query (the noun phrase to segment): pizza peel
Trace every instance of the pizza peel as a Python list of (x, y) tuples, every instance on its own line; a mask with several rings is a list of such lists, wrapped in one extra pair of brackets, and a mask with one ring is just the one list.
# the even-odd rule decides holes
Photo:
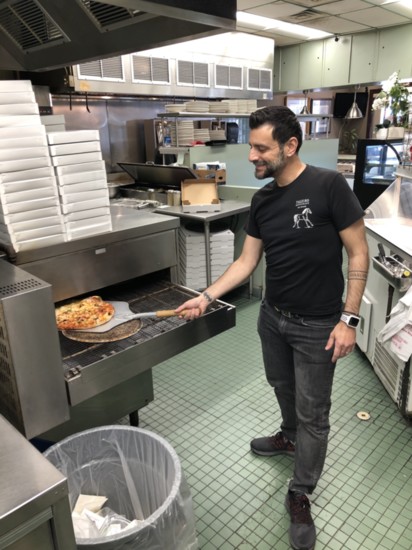
[(137, 332), (141, 326), (141, 319), (148, 318), (164, 318), (181, 315), (181, 313), (177, 314), (174, 310), (163, 310), (141, 313), (136, 313), (132, 312), (128, 302), (116, 301), (108, 301), (114, 308), (115, 312), (113, 317), (107, 322), (94, 328), (70, 330), (61, 331), (65, 336), (74, 340), (92, 343), (116, 341), (127, 337)]

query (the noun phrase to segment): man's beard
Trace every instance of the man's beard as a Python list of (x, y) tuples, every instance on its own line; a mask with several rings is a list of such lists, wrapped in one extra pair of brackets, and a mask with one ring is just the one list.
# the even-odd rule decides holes
[(265, 166), (265, 170), (261, 173), (257, 173), (255, 169), (255, 176), (257, 179), (276, 178), (283, 170), (286, 164), (286, 158), (282, 149), (279, 152), (278, 159), (274, 161), (270, 162), (264, 161), (258, 161), (254, 163), (255, 167), (260, 166)]

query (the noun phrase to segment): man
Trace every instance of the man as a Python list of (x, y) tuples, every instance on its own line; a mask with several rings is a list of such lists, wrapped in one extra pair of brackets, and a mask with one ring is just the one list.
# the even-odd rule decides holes
[[(346, 356), (354, 349), (360, 304), (366, 281), (369, 261), (361, 206), (345, 180), (338, 172), (307, 165), (300, 160), (298, 153), (302, 143), (302, 131), (298, 120), (289, 108), (272, 106), (256, 110), (250, 117), (250, 161), (254, 164), (256, 179), (272, 177), (273, 181), (256, 192), (252, 200), (245, 241), (241, 255), (222, 276), (197, 297), (179, 307), (178, 312), (186, 308), (185, 318), (192, 319), (202, 315), (210, 303), (248, 279), (258, 264), (264, 250), (266, 261), (266, 288), (259, 315), (258, 326), (267, 380), (274, 389), (282, 415), (281, 429), (275, 435), (253, 439), (251, 449), (254, 454), (268, 456), (283, 454), (294, 456), (294, 473), (290, 482), (285, 504), (291, 518), (289, 534), (292, 547), (297, 550), (314, 549), (316, 534), (307, 495), (314, 491), (324, 466), (329, 428), (329, 417), (334, 369), (337, 359)], [(344, 280), (342, 269), (342, 244), (348, 254), (348, 281), (345, 301), (343, 305)]]

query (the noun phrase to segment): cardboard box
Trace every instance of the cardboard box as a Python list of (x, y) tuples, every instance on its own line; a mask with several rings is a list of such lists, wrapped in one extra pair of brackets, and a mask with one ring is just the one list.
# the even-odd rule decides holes
[(213, 212), (221, 210), (221, 204), (218, 195), (217, 183), (206, 179), (200, 179), (186, 180), (182, 181), (181, 186), (181, 195), (183, 212)]
[(222, 184), (226, 183), (226, 170), (224, 169), (211, 170), (203, 169), (195, 169), (194, 171), (199, 177), (203, 179), (215, 181), (217, 183)]

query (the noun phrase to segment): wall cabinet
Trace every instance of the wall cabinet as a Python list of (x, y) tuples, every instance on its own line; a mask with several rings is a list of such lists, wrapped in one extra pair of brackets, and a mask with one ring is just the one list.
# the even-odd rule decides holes
[(345, 86), (349, 84), (365, 84), (386, 80), (394, 71), (399, 71), (401, 79), (412, 78), (412, 24), (388, 28), (375, 31), (339, 37), (337, 42), (334, 37), (280, 48), (279, 63), (278, 72), (280, 76), (274, 83), (274, 91), (288, 91), (341, 86)]
[(324, 87), (331, 87), (340, 85), (343, 83), (347, 83), (349, 78), (349, 71), (351, 47), (351, 36), (343, 36), (337, 41), (333, 38), (324, 40), (324, 50), (323, 63), (322, 80), (321, 85)]
[(400, 78), (407, 78), (412, 76), (412, 58), (411, 54), (412, 48), (412, 25), (406, 25), (401, 27), (382, 29), (379, 34), (378, 45), (378, 55), (377, 60), (376, 81), (385, 80), (395, 71), (399, 71)]
[(318, 86), (322, 78), (323, 48), (323, 41), (316, 41), (303, 45), (300, 49), (299, 78), (299, 89), (310, 89)]
[(374, 80), (375, 76), (377, 49), (377, 35), (374, 31), (370, 33), (361, 33), (352, 36), (352, 48), (349, 72), (349, 84), (357, 84), (363, 82), (370, 82)]
[(282, 48), (280, 59), (281, 66), (280, 67), (280, 89), (284, 91), (301, 89), (299, 83), (299, 71), (300, 49), (300, 45), (294, 45), (286, 48)]

